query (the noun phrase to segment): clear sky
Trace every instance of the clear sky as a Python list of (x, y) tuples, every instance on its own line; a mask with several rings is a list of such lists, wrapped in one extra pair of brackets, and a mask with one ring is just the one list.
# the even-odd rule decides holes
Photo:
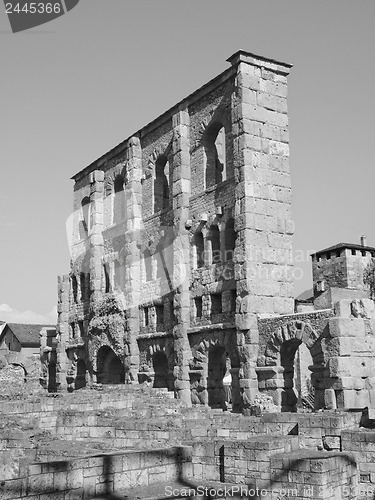
[(306, 253), (341, 242), (359, 242), (360, 234), (366, 234), (368, 244), (375, 246), (374, 205), (375, 168), (374, 157), (375, 5), (374, 0), (189, 0), (82, 0), (66, 15), (32, 30), (12, 34), (4, 9), (0, 4), (0, 60), (1, 64), (0, 149), (1, 180), (0, 187), (0, 319), (10, 321), (55, 322), (54, 309), (57, 299), (56, 285), (57, 275), (69, 272), (69, 260), (65, 224), (72, 208), (73, 182), (70, 177), (184, 97), (228, 67), (227, 58), (239, 49), (294, 64), (289, 78), (290, 158), (293, 192), (293, 214), (296, 224), (294, 246), (296, 258), (304, 257), (295, 287), (296, 295), (311, 286), (310, 262)]

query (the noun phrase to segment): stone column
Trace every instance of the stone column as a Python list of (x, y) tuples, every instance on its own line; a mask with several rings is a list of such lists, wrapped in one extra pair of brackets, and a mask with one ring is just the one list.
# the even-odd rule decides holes
[(139, 137), (132, 137), (128, 143), (128, 159), (126, 167), (126, 183), (125, 187), (126, 207), (125, 255), (125, 284), (127, 325), (128, 335), (128, 354), (125, 360), (125, 367), (128, 371), (128, 382), (133, 383), (138, 382), (139, 358), (139, 352), (137, 338), (140, 329), (139, 318), (139, 311), (141, 288), (141, 266), (140, 243), (140, 235), (142, 211), (142, 154)]
[(57, 340), (56, 355), (57, 359), (56, 368), (56, 390), (59, 391), (67, 390), (67, 383), (66, 376), (68, 368), (68, 359), (66, 353), (66, 345), (69, 340), (69, 330), (70, 284), (69, 275), (58, 276), (58, 296), (57, 311), (58, 315), (57, 324)]
[(182, 110), (173, 115), (172, 121), (173, 127), (173, 183), (172, 187), (173, 199), (172, 205), (174, 217), (173, 221), (175, 234), (173, 258), (173, 276), (174, 282), (173, 286), (174, 302), (175, 324), (173, 328), (174, 348), (174, 360), (175, 392), (178, 398), (190, 406), (191, 402), (189, 371), (189, 360), (191, 356), (190, 347), (188, 339), (188, 327), (190, 323), (190, 294), (189, 290), (190, 278), (190, 246), (188, 230), (184, 226), (189, 217), (190, 175), (190, 151), (189, 128), (189, 115), (187, 110)]
[(291, 220), (291, 192), (288, 157), (288, 121), (286, 103), (286, 76), (289, 72), (290, 65), (268, 61), (239, 51), (229, 60), (237, 69), (235, 88), (232, 97), (232, 109), (234, 169), (236, 183), (235, 194), (235, 230), (237, 234), (235, 253), (235, 276), (237, 287), (236, 316), (237, 342), (240, 353), (240, 384), (245, 408), (252, 402), (258, 389), (258, 383), (256, 371), (259, 341), (257, 314), (262, 313), (286, 314), (294, 312), (292, 264), (292, 237), (294, 226)]
[(90, 196), (91, 218), (89, 238), (90, 250), (90, 289), (91, 293), (90, 298), (92, 304), (101, 298), (102, 293), (103, 241), (102, 230), (103, 232), (103, 207), (104, 185), (104, 172), (97, 170), (90, 174)]

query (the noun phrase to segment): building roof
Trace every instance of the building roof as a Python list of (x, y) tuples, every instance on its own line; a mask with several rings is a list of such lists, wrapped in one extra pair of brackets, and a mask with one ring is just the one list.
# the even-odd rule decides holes
[(375, 253), (375, 247), (365, 246), (364, 246), (360, 244), (344, 243), (340, 243), (318, 251), (309, 255), (313, 256), (316, 255), (320, 255), (331, 251), (340, 250), (345, 248), (359, 250), (363, 250), (373, 252)]
[(23, 346), (32, 345), (36, 344), (39, 345), (40, 339), (39, 333), (42, 329), (47, 327), (50, 328), (54, 328), (54, 326), (50, 325), (31, 324), (27, 324), (7, 323), (7, 325), (12, 332), (21, 344)]

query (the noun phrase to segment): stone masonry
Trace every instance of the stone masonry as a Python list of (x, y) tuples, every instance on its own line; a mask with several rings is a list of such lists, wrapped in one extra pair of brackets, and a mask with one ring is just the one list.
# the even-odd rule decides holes
[(291, 191), (288, 156), (287, 76), (292, 66), (240, 51), (228, 58), (231, 67), (74, 176), (74, 207), (70, 274), (59, 279), (59, 310), (58, 329), (60, 346), (57, 350), (57, 389), (75, 390), (77, 377), (87, 383), (148, 383), (174, 391), (184, 402), (221, 407), (225, 405), (222, 381), (226, 367), (232, 376), (232, 407), (238, 411), (249, 406), (258, 391), (257, 363), (259, 346), (258, 313), (291, 314), (293, 310), (291, 260), (293, 225), (291, 217)]
[[(306, 405), (316, 410), (372, 407), (375, 401), (374, 366), (375, 312), (363, 279), (363, 269), (375, 252), (362, 237), (361, 246), (342, 243), (313, 254), (314, 311), (294, 314), (292, 259), (291, 187), (289, 169), (288, 120), (286, 100), (289, 65), (239, 51), (228, 59), (231, 67), (75, 175), (70, 274), (59, 278), (58, 327), (54, 360), (56, 364), (56, 390), (74, 390), (93, 384), (145, 384), (170, 390), (185, 404), (206, 406), (251, 414), (258, 401), (280, 411), (294, 411)], [(230, 389), (222, 382), (229, 379)], [(45, 387), (53, 386), (43, 379)]]

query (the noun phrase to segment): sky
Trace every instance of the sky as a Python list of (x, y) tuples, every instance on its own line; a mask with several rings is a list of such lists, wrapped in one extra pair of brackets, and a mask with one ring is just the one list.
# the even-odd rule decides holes
[(33, 29), (13, 34), (4, 10), (0, 4), (0, 170), (0, 321), (51, 323), (56, 322), (57, 276), (69, 272), (70, 258), (65, 227), (73, 203), (73, 175), (186, 96), (229, 67), (226, 59), (239, 49), (293, 64), (288, 80), (288, 103), (290, 130), (290, 162), (293, 197), (292, 211), (296, 226), (294, 241), (296, 295), (311, 287), (311, 265), (309, 253), (342, 242), (357, 243), (362, 234), (367, 235), (367, 244), (375, 246), (375, 227), (373, 222), (375, 173), (374, 154), (375, 100), (374, 96), (375, 62), (373, 55), (375, 44), (375, 2), (370, 0), (219, 0), (81, 0), (74, 9), (57, 19)]

